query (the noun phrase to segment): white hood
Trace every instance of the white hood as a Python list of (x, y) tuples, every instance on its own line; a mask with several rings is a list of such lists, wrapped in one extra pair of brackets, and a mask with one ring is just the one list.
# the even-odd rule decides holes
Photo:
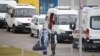
[(6, 17), (6, 13), (0, 13), (0, 18), (5, 18)]
[(62, 31), (71, 31), (71, 28), (70, 30), (69, 25), (55, 25), (54, 28), (59, 30)]
[(23, 18), (15, 18), (15, 21), (23, 23), (31, 23), (32, 18), (25, 18), (21, 17)]

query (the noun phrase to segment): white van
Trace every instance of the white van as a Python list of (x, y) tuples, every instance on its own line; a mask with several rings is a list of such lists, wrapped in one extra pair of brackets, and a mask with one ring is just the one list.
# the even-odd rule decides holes
[[(82, 10), (82, 24), (81, 22), (82, 28), (82, 37), (83, 49), (86, 50), (88, 48), (100, 47), (100, 24), (99, 26), (100, 22), (100, 7), (94, 7), (90, 6), (88, 7), (84, 7)], [(79, 37), (80, 39), (79, 34), (79, 21), (77, 18), (76, 23), (75, 25), (74, 23), (75, 28), (73, 30), (73, 34), (74, 40), (73, 47), (75, 47), (75, 48), (79, 46)]]
[(6, 20), (7, 24), (7, 31), (11, 31), (9, 30), (12, 29), (12, 32), (16, 32), (20, 31), (29, 30), (30, 32), (30, 25), (32, 18), (33, 15), (38, 14), (36, 12), (36, 8), (34, 6), (30, 5), (20, 4), (16, 4), (18, 5), (10, 6), (9, 7)]
[[(78, 13), (77, 10), (71, 9), (70, 7), (67, 6), (58, 6), (54, 8), (51, 8), (48, 10), (48, 12), (47, 12), (47, 20), (46, 21), (47, 21), (47, 24), (48, 24), (49, 28), (52, 28), (57, 33), (57, 39), (59, 43), (60, 41), (71, 41), (72, 42), (73, 41), (72, 30), (69, 28), (70, 23), (75, 23), (75, 19), (77, 18), (76, 16), (77, 16), (77, 14)], [(54, 22), (54, 25), (52, 25), (52, 22)], [(51, 26), (52, 25), (52, 26)]]
[(4, 0), (0, 0), (0, 27), (4, 27), (6, 23), (5, 20), (7, 12), (8, 6), (9, 5), (16, 5), (18, 3), (15, 1), (10, 1)]
[(39, 32), (42, 28), (43, 24), (45, 23), (45, 19), (46, 15), (45, 14), (41, 14), (39, 15), (34, 15), (32, 20), (31, 23), (31, 31), (30, 36), (33, 37), (33, 36), (38, 37), (39, 36)]

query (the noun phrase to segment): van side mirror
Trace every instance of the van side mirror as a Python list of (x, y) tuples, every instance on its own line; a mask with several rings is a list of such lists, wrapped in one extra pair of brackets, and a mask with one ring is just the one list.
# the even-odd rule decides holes
[(35, 23), (35, 25), (38, 25), (38, 23)]
[(71, 28), (69, 29), (75, 30), (76, 28), (76, 24), (74, 23), (70, 23), (69, 27)]

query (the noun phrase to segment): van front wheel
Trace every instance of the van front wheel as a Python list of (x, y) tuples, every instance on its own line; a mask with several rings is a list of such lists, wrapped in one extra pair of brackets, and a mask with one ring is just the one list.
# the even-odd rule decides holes
[(39, 38), (39, 34), (40, 34), (38, 29), (37, 32), (37, 38)]
[(7, 24), (7, 32), (10, 32), (10, 28)]
[(16, 33), (16, 28), (17, 27), (13, 26), (12, 31), (14, 33)]
[(34, 37), (34, 32), (33, 34), (31, 30), (30, 32), (30, 36), (33, 37)]
[(78, 48), (78, 44), (74, 42), (73, 43), (73, 48)]

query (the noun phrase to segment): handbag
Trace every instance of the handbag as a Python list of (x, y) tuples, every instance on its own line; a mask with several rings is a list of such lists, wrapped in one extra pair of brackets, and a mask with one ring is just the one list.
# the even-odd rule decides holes
[(36, 51), (41, 51), (46, 49), (46, 46), (42, 45), (40, 47), (40, 42), (39, 41), (33, 46), (33, 50)]

